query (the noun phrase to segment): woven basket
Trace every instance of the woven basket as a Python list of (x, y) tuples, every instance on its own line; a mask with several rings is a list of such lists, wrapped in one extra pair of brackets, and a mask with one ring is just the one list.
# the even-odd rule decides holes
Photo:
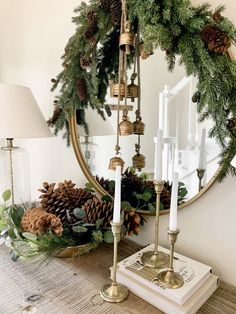
[(88, 243), (81, 245), (77, 246), (73, 246), (67, 247), (61, 250), (54, 254), (55, 257), (62, 258), (67, 258), (76, 257), (81, 255), (87, 253), (98, 246), (98, 244), (94, 243)]

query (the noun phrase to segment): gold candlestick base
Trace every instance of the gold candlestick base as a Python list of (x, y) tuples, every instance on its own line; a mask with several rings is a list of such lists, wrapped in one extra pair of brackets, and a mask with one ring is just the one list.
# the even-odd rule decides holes
[(171, 246), (170, 251), (170, 255), (169, 266), (167, 270), (165, 271), (160, 272), (157, 277), (158, 282), (164, 286), (165, 287), (171, 289), (176, 289), (182, 287), (184, 283), (184, 281), (181, 275), (176, 272), (174, 272), (173, 264), (174, 254), (174, 244), (176, 243), (178, 235), (180, 231), (178, 229), (174, 231), (168, 229), (167, 231), (169, 240)]
[(102, 298), (106, 301), (109, 302), (114, 303), (118, 303), (123, 301), (127, 299), (128, 295), (128, 289), (124, 286), (120, 284), (116, 284), (110, 283), (112, 284), (108, 284), (103, 287), (100, 293)]
[(146, 266), (152, 268), (164, 268), (168, 265), (169, 261), (169, 255), (159, 251), (156, 253), (152, 251), (150, 251), (143, 253), (143, 255), (141, 257), (141, 262)]
[(113, 267), (112, 271), (111, 276), (112, 281), (111, 284), (107, 284), (101, 289), (100, 294), (103, 300), (104, 300), (111, 303), (118, 303), (124, 301), (128, 296), (128, 289), (124, 286), (123, 285), (116, 282), (117, 263), (118, 243), (120, 239), (120, 234), (121, 230), (122, 222), (118, 223), (114, 223), (113, 221), (110, 223), (112, 227), (112, 232), (114, 236), (114, 248), (113, 263)]
[(160, 273), (159, 272), (158, 278), (158, 282), (159, 282), (164, 286), (167, 288), (174, 289), (175, 289), (179, 288), (183, 286), (184, 282), (183, 278), (177, 272), (171, 271), (167, 270), (169, 271), (164, 271)]
[(156, 194), (156, 208), (155, 229), (155, 235), (154, 250), (143, 253), (141, 257), (141, 262), (146, 266), (152, 268), (164, 268), (168, 266), (169, 260), (169, 255), (166, 254), (158, 251), (159, 233), (159, 222), (160, 202), (160, 196), (162, 192), (164, 185), (165, 181), (154, 181), (155, 188)]

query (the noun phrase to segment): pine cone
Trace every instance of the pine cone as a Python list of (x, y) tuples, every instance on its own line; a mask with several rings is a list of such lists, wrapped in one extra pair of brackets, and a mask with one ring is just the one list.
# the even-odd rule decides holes
[[(65, 180), (63, 183), (59, 183), (57, 188), (55, 188), (55, 183), (51, 184), (44, 182), (43, 185), (44, 188), (38, 190), (43, 193), (39, 197), (41, 200), (41, 205), (43, 209), (50, 213), (54, 214), (61, 219), (63, 225), (68, 223), (76, 222), (77, 220), (72, 211), (77, 207), (81, 208), (86, 201), (95, 196), (91, 192), (85, 189), (80, 188), (76, 188), (74, 183)], [(72, 221), (68, 221), (68, 216), (67, 211), (69, 214)]]
[(227, 122), (227, 126), (228, 130), (232, 131), (236, 131), (236, 119), (232, 118), (230, 119), (228, 119)]
[(88, 96), (86, 83), (84, 79), (78, 79), (76, 85), (77, 83), (77, 93), (81, 102), (82, 102), (88, 99)]
[(214, 22), (218, 23), (222, 20), (222, 16), (220, 12), (218, 11), (217, 11), (213, 14), (213, 18)]
[(58, 236), (62, 236), (63, 229), (62, 224), (59, 218), (52, 214), (50, 214), (40, 208), (32, 208), (34, 209), (30, 209), (25, 212), (22, 218), (21, 225), (22, 229), (26, 232), (29, 232), (36, 235), (41, 235), (45, 234), (48, 230), (50, 230)]
[(110, 228), (110, 223), (113, 217), (113, 205), (111, 202), (107, 203), (104, 202), (95, 197), (91, 199), (90, 199), (83, 205), (82, 209), (86, 212), (86, 216), (84, 220), (86, 223), (90, 223), (95, 224), (98, 219), (103, 219), (103, 223), (101, 227), (106, 228)]
[(86, 69), (90, 68), (92, 63), (92, 59), (90, 57), (86, 58), (88, 57), (81, 57), (80, 60), (80, 65), (82, 69)]
[(127, 169), (122, 176), (121, 187), (121, 193), (122, 201), (126, 201), (128, 200), (130, 202), (131, 206), (136, 207), (137, 205), (137, 200), (136, 196), (133, 195), (134, 192), (139, 193), (137, 194), (142, 193), (143, 184), (143, 180), (137, 176), (138, 175), (134, 173), (128, 169)]
[(107, 12), (111, 11), (110, 10), (110, 6), (111, 6), (110, 0), (100, 0), (100, 5), (102, 9), (103, 10)]
[(104, 179), (104, 177), (99, 178), (97, 175), (95, 178), (96, 180), (103, 188), (105, 190), (112, 196), (114, 196), (114, 187), (112, 190), (109, 185), (110, 184), (110, 180), (108, 179)]
[(132, 235), (133, 234), (137, 235), (139, 232), (141, 228), (141, 218), (139, 214), (137, 212), (133, 211), (126, 211), (124, 215), (124, 223), (123, 223), (126, 229), (128, 235)]
[(97, 12), (96, 12), (92, 10), (87, 13), (87, 17), (89, 21), (89, 23), (96, 23), (97, 25), (98, 21), (98, 16)]
[(47, 122), (50, 127), (54, 126), (59, 119), (62, 113), (62, 108), (58, 107), (55, 107), (54, 111), (52, 116)]
[[(95, 224), (98, 219), (103, 219), (102, 228), (110, 228), (110, 222), (112, 221), (113, 215), (113, 203), (111, 202), (107, 202), (109, 203), (99, 200), (98, 198), (94, 197), (94, 198), (87, 201), (82, 208), (86, 213), (86, 216), (84, 220), (86, 223), (90, 223)], [(142, 220), (139, 214), (134, 211), (130, 211), (126, 210), (124, 212), (124, 225), (126, 229), (127, 234), (130, 235), (134, 233), (134, 234), (138, 234), (140, 230), (141, 220)]]
[(119, 26), (121, 22), (122, 9), (121, 2), (120, 0), (111, 0), (110, 3), (110, 13), (112, 22), (115, 26)]
[(231, 42), (230, 39), (227, 34), (216, 27), (212, 26), (207, 26), (205, 27), (204, 27), (201, 33), (201, 37), (203, 41), (208, 47), (209, 51), (212, 51), (218, 53), (226, 53), (230, 47), (231, 46)]

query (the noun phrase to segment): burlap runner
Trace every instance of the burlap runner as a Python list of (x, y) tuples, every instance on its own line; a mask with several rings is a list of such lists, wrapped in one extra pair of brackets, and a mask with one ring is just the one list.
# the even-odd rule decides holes
[[(108, 245), (104, 245), (95, 251), (74, 260), (56, 258), (43, 263), (39, 261), (16, 262), (12, 262), (5, 247), (0, 246), (0, 314), (18, 314), (25, 313), (48, 314), (108, 314), (122, 314), (126, 313), (139, 314), (156, 314), (163, 313), (134, 295), (130, 294), (129, 299), (125, 302), (118, 304), (111, 304), (103, 301), (100, 297), (100, 290), (103, 285), (109, 282), (109, 268), (112, 263), (112, 247)], [(223, 284), (202, 308), (199, 313), (219, 314), (223, 313), (228, 314), (236, 314), (236, 288)], [(122, 259), (138, 250), (137, 246), (125, 241), (120, 246), (119, 255), (121, 260)]]

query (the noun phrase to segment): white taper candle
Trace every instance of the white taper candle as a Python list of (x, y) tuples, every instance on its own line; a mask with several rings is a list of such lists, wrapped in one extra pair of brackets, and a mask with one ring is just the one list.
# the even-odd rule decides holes
[(176, 231), (177, 229), (177, 214), (178, 196), (178, 180), (179, 176), (177, 172), (174, 172), (173, 177), (172, 186), (171, 201), (170, 212), (169, 225), (169, 229), (172, 231)]
[(120, 219), (121, 203), (121, 166), (119, 165), (116, 166), (115, 179), (115, 192), (114, 203), (113, 218), (113, 222), (116, 223), (120, 223)]
[(154, 180), (157, 181), (161, 181), (162, 179), (162, 148), (163, 138), (163, 134), (162, 130), (159, 129), (157, 133), (157, 137), (155, 147), (155, 158), (154, 175)]
[(200, 146), (199, 159), (198, 169), (204, 169), (204, 165), (205, 151), (205, 147), (206, 133), (206, 129), (204, 128), (202, 129), (201, 138), (201, 142)]

